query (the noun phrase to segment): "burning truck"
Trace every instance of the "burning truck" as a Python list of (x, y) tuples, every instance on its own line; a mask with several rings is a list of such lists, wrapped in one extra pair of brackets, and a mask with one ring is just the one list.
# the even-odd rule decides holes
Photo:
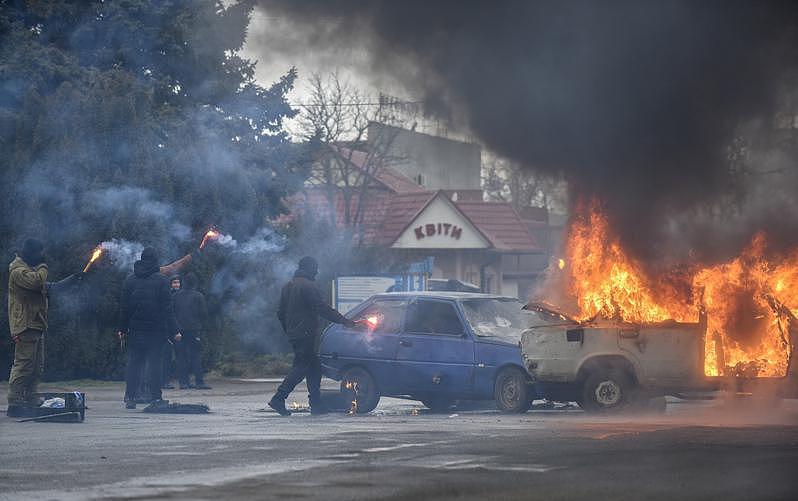
[[(561, 259), (545, 290), (550, 299), (530, 302), (525, 308), (537, 314), (538, 321), (523, 332), (521, 344), (524, 363), (540, 394), (552, 400), (574, 400), (587, 411), (599, 412), (623, 409), (662, 395), (686, 396), (690, 392), (724, 389), (742, 395), (765, 393), (781, 397), (798, 397), (798, 377), (792, 364), (798, 311), (798, 251), (777, 257), (768, 256), (765, 235), (757, 234), (740, 256), (727, 262), (708, 266), (688, 266), (653, 279), (612, 237), (608, 222), (596, 203), (571, 223), (565, 245), (565, 258)], [(570, 308), (551, 307), (552, 300)]]

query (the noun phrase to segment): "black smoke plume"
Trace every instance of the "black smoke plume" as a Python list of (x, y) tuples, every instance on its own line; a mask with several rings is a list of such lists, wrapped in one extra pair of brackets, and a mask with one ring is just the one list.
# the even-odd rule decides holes
[[(476, 135), (489, 148), (543, 172), (563, 173), (569, 182), (572, 202), (597, 196), (626, 247), (651, 264), (691, 256), (704, 261), (721, 258), (738, 251), (756, 230), (765, 230), (781, 245), (798, 244), (798, 212), (794, 194), (798, 192), (794, 147), (785, 154), (773, 155), (772, 134), (763, 141), (761, 131), (772, 131), (776, 111), (788, 111), (798, 65), (798, 3), (782, 1), (521, 1), (477, 2), (445, 1), (264, 1), (259, 5), (267, 15), (292, 21), (299, 50), (356, 45), (370, 51), (379, 81), (390, 75), (425, 101), (429, 113), (448, 118)], [(743, 151), (735, 151), (735, 140), (745, 137)]]

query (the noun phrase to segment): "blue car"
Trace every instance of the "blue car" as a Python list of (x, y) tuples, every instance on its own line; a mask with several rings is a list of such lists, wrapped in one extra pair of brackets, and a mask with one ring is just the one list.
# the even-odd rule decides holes
[(375, 295), (351, 311), (347, 316), (359, 323), (355, 328), (335, 324), (327, 328), (322, 335), (319, 350), (324, 375), (341, 382), (342, 392), (350, 392), (359, 413), (370, 412), (376, 407), (381, 396), (397, 397), (418, 400), (434, 411), (446, 410), (458, 400), (494, 400), (499, 410), (516, 413), (528, 410), (534, 395), (534, 389), (523, 366), (519, 343), (522, 330), (527, 327), (529, 312), (522, 310), (523, 304), (518, 299), (484, 294), (453, 292), (417, 292), (413, 293), (390, 293)]

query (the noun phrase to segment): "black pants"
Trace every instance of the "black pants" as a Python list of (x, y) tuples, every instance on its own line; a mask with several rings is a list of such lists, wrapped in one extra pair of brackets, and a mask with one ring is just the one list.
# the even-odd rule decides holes
[(190, 381), (190, 375), (193, 373), (196, 385), (204, 385), (204, 380), (201, 362), (202, 347), (199, 340), (200, 333), (196, 331), (183, 331), (181, 341), (175, 343), (175, 348), (177, 353), (178, 373), (179, 381), (181, 385), (189, 385)]
[[(135, 400), (142, 375), (146, 378), (148, 395), (141, 395), (150, 400), (157, 400), (162, 398), (161, 387), (163, 363), (162, 364), (164, 338), (156, 338), (149, 336), (130, 334), (127, 341), (128, 361), (126, 383), (125, 400)], [(146, 365), (146, 371), (143, 370)]]
[(279, 387), (275, 396), (276, 399), (284, 400), (303, 379), (306, 379), (309, 392), (310, 406), (320, 403), (321, 364), (315, 348), (315, 338), (305, 338), (291, 341), (294, 354), (293, 366), (289, 373)]

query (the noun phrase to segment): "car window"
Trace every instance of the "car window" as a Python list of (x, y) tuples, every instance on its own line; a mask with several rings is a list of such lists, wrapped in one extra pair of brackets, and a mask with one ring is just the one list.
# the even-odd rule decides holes
[(409, 304), (405, 332), (433, 334), (455, 335), (463, 334), (464, 328), (453, 303), (444, 301), (436, 301), (423, 299), (419, 299)]
[(402, 319), (408, 303), (408, 300), (375, 300), (363, 310), (353, 317), (352, 319), (356, 321), (365, 321), (370, 331), (377, 333), (396, 333), (400, 332)]
[(507, 298), (488, 298), (484, 299), (469, 299), (461, 302), (465, 316), (475, 334), (481, 337), (493, 337), (506, 339), (515, 342), (520, 340), (521, 331), (536, 324), (538, 319), (537, 314), (522, 309), (523, 304), (518, 300)]

